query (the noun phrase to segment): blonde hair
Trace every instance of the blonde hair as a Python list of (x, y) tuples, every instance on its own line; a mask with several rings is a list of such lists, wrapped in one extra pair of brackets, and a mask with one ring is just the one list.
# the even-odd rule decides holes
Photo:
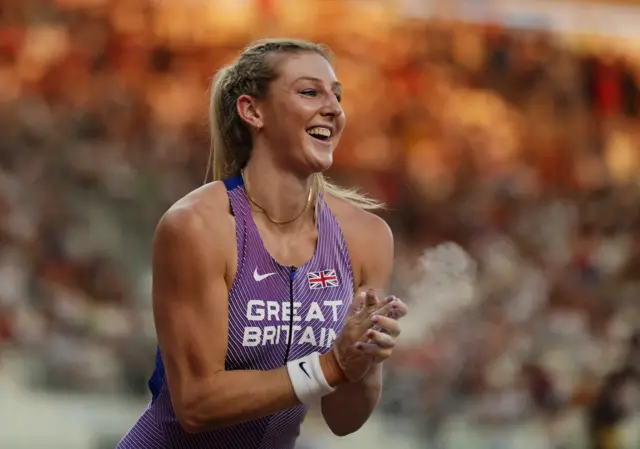
[[(291, 54), (305, 52), (312, 52), (320, 55), (331, 63), (331, 52), (326, 46), (295, 39), (263, 39), (250, 44), (235, 62), (219, 70), (213, 80), (211, 92), (210, 109), (211, 147), (210, 160), (205, 177), (205, 182), (211, 168), (214, 180), (220, 180), (239, 175), (249, 160), (253, 145), (251, 132), (248, 126), (238, 115), (236, 105), (237, 99), (244, 94), (260, 99), (267, 95), (270, 83), (277, 77), (275, 64), (271, 56), (277, 54)], [(317, 173), (315, 177), (317, 190), (342, 199), (362, 209), (370, 210), (383, 208), (382, 204), (353, 189), (341, 187), (331, 183), (323, 174)]]

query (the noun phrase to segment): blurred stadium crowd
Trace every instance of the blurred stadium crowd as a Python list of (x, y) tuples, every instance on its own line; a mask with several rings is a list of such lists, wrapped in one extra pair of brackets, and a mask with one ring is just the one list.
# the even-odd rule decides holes
[[(350, 120), (331, 174), (337, 181), (361, 187), (390, 206), (384, 215), (396, 232), (397, 257), (394, 293), (412, 300), (414, 318), (431, 314), (429, 297), (413, 298), (409, 289), (423, 249), (448, 241), (459, 243), (479, 264), (472, 305), (429, 327), (390, 364), (383, 412), (405, 416), (420, 426), (426, 437), (434, 436), (451, 415), (463, 413), (482, 425), (495, 426), (536, 418), (544, 420), (556, 447), (564, 447), (555, 427), (568, 410), (583, 410), (584, 433), (595, 449), (616, 449), (615, 430), (639, 404), (632, 393), (640, 368), (640, 74), (638, 62), (611, 47), (588, 48), (550, 33), (457, 23), (410, 21), (392, 30), (392, 39), (373, 33), (319, 30), (306, 37), (323, 41), (337, 53), (337, 68), (346, 90), (344, 106)], [(208, 150), (206, 113), (208, 82), (217, 68), (234, 57), (251, 36), (202, 43), (149, 33), (163, 3), (108, 2), (88, 11), (69, 1), (1, 0), (0, 43), (0, 367), (4, 354), (20, 354), (38, 367), (28, 381), (32, 388), (146, 395), (146, 379), (152, 368), (155, 342), (149, 302), (149, 250), (155, 222), (172, 202), (202, 183)]]

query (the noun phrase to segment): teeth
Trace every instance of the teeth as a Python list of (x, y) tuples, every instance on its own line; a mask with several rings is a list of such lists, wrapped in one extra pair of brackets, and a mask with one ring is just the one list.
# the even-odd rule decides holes
[(315, 127), (307, 131), (308, 133), (312, 135), (316, 135), (326, 137), (331, 137), (331, 130), (327, 128), (323, 127)]

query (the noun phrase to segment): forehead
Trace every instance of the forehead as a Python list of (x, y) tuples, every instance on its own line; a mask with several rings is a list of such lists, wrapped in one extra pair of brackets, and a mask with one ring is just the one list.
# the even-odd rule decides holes
[(278, 81), (289, 84), (294, 82), (300, 78), (316, 78), (329, 85), (338, 81), (332, 66), (324, 57), (316, 53), (310, 52), (304, 52), (306, 53), (287, 54), (279, 57), (276, 67), (278, 74)]

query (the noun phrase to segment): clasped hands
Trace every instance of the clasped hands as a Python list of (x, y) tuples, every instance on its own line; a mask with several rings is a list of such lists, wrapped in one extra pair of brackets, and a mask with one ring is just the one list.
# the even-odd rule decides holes
[(350, 307), (349, 314), (343, 328), (338, 336), (332, 349), (338, 364), (348, 382), (355, 382), (364, 377), (374, 364), (380, 363), (392, 355), (397, 339), (401, 332), (398, 320), (406, 315), (408, 310), (405, 304), (395, 296), (389, 296), (383, 300), (379, 299), (375, 291), (371, 289), (356, 296)]

